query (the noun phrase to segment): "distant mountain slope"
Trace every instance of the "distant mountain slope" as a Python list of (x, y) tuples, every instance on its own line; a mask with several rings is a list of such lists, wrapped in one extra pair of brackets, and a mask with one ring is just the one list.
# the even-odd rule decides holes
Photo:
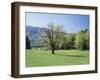
[(48, 29), (44, 28), (42, 28), (34, 26), (26, 26), (26, 34), (29, 38), (29, 39), (31, 42), (31, 46), (42, 46), (43, 44), (41, 42), (41, 36), (42, 32), (43, 32)]

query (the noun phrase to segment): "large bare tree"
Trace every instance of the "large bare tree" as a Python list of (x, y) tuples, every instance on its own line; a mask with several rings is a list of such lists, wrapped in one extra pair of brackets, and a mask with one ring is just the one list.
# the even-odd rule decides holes
[(55, 52), (54, 52), (60, 44), (62, 42), (62, 38), (64, 34), (62, 33), (64, 33), (63, 26), (63, 25), (56, 24), (52, 23), (50, 23), (46, 26), (49, 26), (46, 28), (48, 29), (44, 31), (45, 38), (44, 36), (43, 38), (43, 42), (44, 40), (45, 44), (49, 46), (52, 52), (52, 54), (55, 54)]

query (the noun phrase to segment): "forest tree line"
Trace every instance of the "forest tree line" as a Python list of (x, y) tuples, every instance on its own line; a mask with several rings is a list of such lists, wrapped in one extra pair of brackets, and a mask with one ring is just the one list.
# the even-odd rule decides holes
[(54, 52), (54, 50), (61, 49), (66, 49), (64, 50), (70, 49), (74, 49), (85, 50), (89, 50), (89, 30), (88, 29), (82, 30), (76, 33), (68, 33), (63, 30), (63, 25), (56, 24), (52, 23), (49, 23), (48, 26), (48, 30), (44, 31), (44, 33), (42, 35), (42, 39), (45, 44), (45, 46), (51, 49), (52, 50), (52, 54), (56, 54)]

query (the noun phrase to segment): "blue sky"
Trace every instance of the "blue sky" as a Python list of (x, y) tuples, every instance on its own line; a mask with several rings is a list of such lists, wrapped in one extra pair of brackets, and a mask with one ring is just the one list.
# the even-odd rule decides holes
[(56, 24), (60, 24), (64, 26), (64, 30), (69, 33), (72, 33), (77, 32), (81, 30), (89, 29), (89, 20), (90, 16), (88, 15), (82, 15), (68, 14), (55, 14), (51, 13), (53, 14), (49, 13), (36, 13), (32, 12), (34, 13), (26, 12), (26, 26), (30, 26), (43, 27), (47, 27), (47, 24), (52, 22)]

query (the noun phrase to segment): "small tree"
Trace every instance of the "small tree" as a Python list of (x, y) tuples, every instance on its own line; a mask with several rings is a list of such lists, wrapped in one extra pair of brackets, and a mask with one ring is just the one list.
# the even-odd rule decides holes
[(62, 37), (64, 32), (63, 29), (63, 25), (56, 24), (52, 23), (49, 23), (47, 28), (48, 29), (44, 31), (44, 35), (43, 40), (45, 44), (49, 46), (52, 52), (52, 54), (56, 54), (55, 53), (54, 51), (59, 47), (59, 45), (62, 41)]
[(26, 37), (26, 49), (31, 49), (31, 44), (29, 39), (27, 35)]

